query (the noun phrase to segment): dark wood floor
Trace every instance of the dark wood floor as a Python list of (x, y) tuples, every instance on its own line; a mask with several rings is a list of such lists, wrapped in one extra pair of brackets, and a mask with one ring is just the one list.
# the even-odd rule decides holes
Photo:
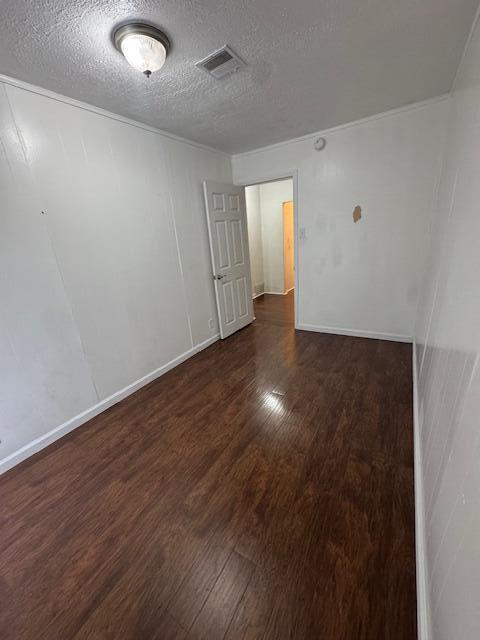
[(295, 331), (279, 307), (288, 301), (270, 295), (256, 302), (257, 322), (223, 342), (217, 343), (0, 478), (1, 510), (0, 537), (0, 637), (4, 640), (115, 640), (228, 639), (411, 640), (415, 638), (414, 516), (412, 456), (411, 350), (409, 345)]
[(294, 326), (294, 292), (292, 291), (285, 295), (279, 295), (265, 294), (255, 299), (254, 305), (255, 309), (255, 315), (257, 323), (268, 324), (273, 324), (281, 326)]

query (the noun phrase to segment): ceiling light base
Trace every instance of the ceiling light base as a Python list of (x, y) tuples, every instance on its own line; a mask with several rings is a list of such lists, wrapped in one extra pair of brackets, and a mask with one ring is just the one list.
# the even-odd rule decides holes
[(170, 42), (166, 34), (159, 29), (149, 24), (137, 22), (130, 22), (119, 26), (114, 32), (112, 38), (114, 45), (118, 51), (122, 52), (121, 45), (121, 41), (126, 35), (135, 34), (145, 35), (155, 39), (162, 43), (166, 50), (167, 54), (169, 53), (171, 46)]
[[(112, 35), (112, 40), (115, 47), (126, 58), (130, 65), (139, 70), (147, 77), (150, 77), (152, 71), (156, 71), (162, 67), (171, 47), (170, 41), (164, 32), (149, 24), (138, 22), (129, 22), (121, 25), (116, 28)], [(156, 44), (158, 51), (157, 53), (148, 42), (152, 43), (153, 40)]]

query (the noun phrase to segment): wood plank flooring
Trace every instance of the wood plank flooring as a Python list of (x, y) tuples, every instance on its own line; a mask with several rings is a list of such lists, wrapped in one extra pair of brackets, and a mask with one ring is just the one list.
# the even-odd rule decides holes
[(416, 637), (413, 478), (411, 347), (405, 344), (293, 331), (293, 311), (282, 296), (266, 296), (255, 304), (257, 321), (224, 342), (217, 343), (0, 478), (0, 637), (4, 640), (191, 640), (195, 639), (336, 640), (411, 640)]
[(264, 323), (273, 324), (281, 326), (294, 326), (294, 292), (292, 291), (285, 295), (281, 295), (265, 294), (255, 299), (254, 303), (256, 319), (258, 323)]

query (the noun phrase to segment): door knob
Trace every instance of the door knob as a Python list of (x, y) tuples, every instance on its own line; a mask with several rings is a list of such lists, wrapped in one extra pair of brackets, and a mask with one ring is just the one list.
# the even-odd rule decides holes
[(215, 275), (212, 277), (216, 280), (220, 280), (224, 278), (226, 276), (224, 275)]

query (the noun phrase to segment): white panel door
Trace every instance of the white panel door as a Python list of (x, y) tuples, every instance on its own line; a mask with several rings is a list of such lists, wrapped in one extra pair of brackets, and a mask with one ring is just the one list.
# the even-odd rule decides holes
[(245, 199), (243, 187), (204, 181), (204, 188), (213, 272), (221, 338), (225, 338), (253, 321), (253, 308)]

